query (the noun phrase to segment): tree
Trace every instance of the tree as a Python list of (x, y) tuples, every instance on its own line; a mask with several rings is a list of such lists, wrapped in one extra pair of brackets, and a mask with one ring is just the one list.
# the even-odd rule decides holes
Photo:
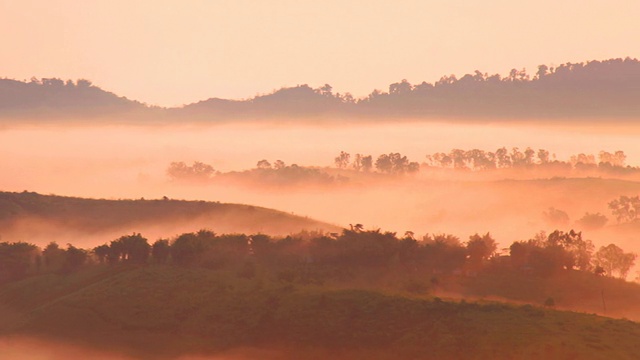
[(361, 160), (362, 164), (362, 167), (363, 171), (368, 172), (370, 171), (373, 166), (372, 156), (370, 155), (366, 156), (363, 156)]
[(612, 213), (616, 218), (618, 223), (623, 222), (630, 222), (636, 220), (640, 211), (640, 196), (631, 197), (625, 196), (619, 196), (621, 197), (612, 201), (608, 204), (609, 209), (611, 209)]
[(535, 79), (539, 79), (538, 80), (543, 78), (548, 74), (549, 70), (548, 66), (543, 64), (538, 66), (538, 70), (536, 73)]
[(604, 269), (607, 276), (613, 277), (616, 272), (619, 278), (625, 279), (630, 269), (634, 265), (637, 255), (634, 253), (626, 253), (620, 248), (614, 244), (610, 244), (605, 247), (601, 247), (595, 255), (597, 264)]
[(151, 250), (153, 260), (157, 263), (163, 264), (167, 263), (169, 258), (171, 249), (170, 248), (169, 241), (165, 239), (160, 239), (153, 243)]
[(110, 253), (111, 253), (109, 245), (105, 244), (98, 246), (93, 249), (93, 252), (96, 257), (98, 257), (100, 263), (104, 263), (105, 259), (107, 259), (108, 258)]
[(539, 164), (543, 165), (549, 163), (550, 161), (550, 155), (549, 151), (543, 149), (539, 149), (537, 155), (539, 162)]
[(416, 162), (409, 162), (406, 170), (409, 173), (415, 173), (419, 171), (420, 169), (420, 164)]
[(341, 151), (339, 155), (334, 160), (336, 167), (342, 169), (346, 168), (348, 166), (350, 158), (350, 154), (347, 153), (343, 151)]
[(500, 168), (508, 168), (512, 166), (512, 162), (507, 149), (504, 147), (497, 149), (495, 153), (496, 162), (496, 166)]
[(171, 245), (171, 256), (174, 262), (180, 265), (192, 265), (196, 263), (198, 259), (211, 244), (211, 240), (216, 236), (212, 233), (208, 234), (201, 231), (197, 233), (185, 233), (179, 236), (174, 241)]
[(395, 94), (400, 95), (404, 94), (411, 93), (412, 89), (412, 85), (405, 79), (402, 80), (402, 81), (398, 83), (394, 83), (389, 86), (389, 94)]
[(318, 93), (326, 97), (333, 97), (333, 93), (332, 92), (333, 88), (331, 85), (327, 84), (325, 84), (317, 90)]
[(454, 169), (467, 169), (467, 164), (466, 166), (467, 159), (466, 155), (467, 155), (465, 151), (460, 149), (453, 149), (450, 153), (450, 157), (452, 160), (453, 165)]
[(563, 258), (565, 259), (563, 265), (565, 269), (571, 269), (575, 268), (583, 271), (587, 271), (591, 269), (591, 259), (594, 247), (591, 241), (582, 239), (582, 233), (571, 230), (567, 233), (557, 230), (549, 234), (544, 246), (548, 248), (558, 247), (568, 255)]
[(581, 227), (588, 230), (593, 230), (601, 228), (605, 225), (608, 221), (607, 217), (603, 215), (598, 212), (593, 214), (587, 212), (583, 217), (576, 221), (576, 224)]
[(280, 170), (286, 167), (285, 163), (281, 160), (276, 160), (273, 165), (273, 168), (276, 170)]
[(150, 251), (151, 248), (146, 239), (139, 234), (133, 233), (135, 234), (120, 237), (119, 239), (112, 241), (110, 247), (117, 258), (121, 261), (134, 264), (144, 264), (147, 262)]
[(59, 271), (62, 267), (65, 261), (65, 251), (59, 247), (59, 245), (55, 242), (51, 242), (43, 249), (42, 255), (44, 259), (44, 263), (46, 270), (54, 272)]
[(0, 283), (6, 280), (13, 280), (18, 279), (26, 275), (38, 255), (38, 249), (35, 245), (23, 242), (8, 243), (4, 242), (0, 244)]
[(384, 154), (380, 155), (376, 161), (375, 165), (378, 171), (385, 173), (392, 174), (402, 174), (406, 172), (415, 172), (419, 170), (419, 164), (416, 162), (409, 162), (408, 158), (404, 156), (399, 153), (392, 153), (388, 154)]
[(393, 169), (393, 164), (388, 154), (381, 154), (377, 159), (375, 163), (375, 166), (378, 171), (385, 173), (391, 173)]
[(467, 253), (466, 248), (462, 246), (459, 238), (453, 235), (447, 234), (438, 234), (430, 235), (428, 234), (423, 237), (423, 257), (424, 261), (430, 269), (432, 273), (450, 273), (458, 269), (462, 268), (465, 262)]
[(167, 169), (167, 173), (171, 179), (175, 180), (190, 181), (206, 181), (211, 179), (215, 174), (214, 168), (210, 165), (200, 162), (195, 161), (190, 167), (183, 162), (172, 162)]
[(601, 151), (598, 156), (599, 164), (608, 164), (615, 167), (624, 167), (625, 165), (626, 156), (623, 151), (617, 151), (613, 154), (605, 151)]
[(354, 157), (354, 159), (352, 163), (352, 167), (357, 171), (364, 171), (366, 172), (370, 170), (372, 166), (372, 159), (371, 155), (367, 156), (358, 153)]
[(263, 159), (263, 160), (258, 161), (257, 166), (258, 169), (271, 169), (271, 165), (268, 160)]
[(579, 165), (579, 164), (586, 165), (595, 165), (596, 163), (594, 155), (590, 154), (587, 154), (581, 153), (579, 154), (570, 156), (570, 160), (571, 164), (575, 167)]
[(470, 236), (470, 238), (466, 245), (468, 257), (470, 262), (473, 266), (477, 268), (482, 266), (482, 263), (492, 257), (497, 249), (497, 244), (495, 240), (491, 237), (490, 232), (483, 235), (475, 234)]
[(554, 226), (565, 226), (569, 224), (570, 219), (567, 213), (561, 210), (550, 207), (547, 211), (543, 212), (543, 218), (549, 225)]
[(390, 153), (389, 156), (392, 163), (392, 172), (397, 174), (401, 174), (407, 171), (409, 163), (407, 156), (403, 156), (399, 153)]
[(61, 271), (64, 273), (68, 273), (73, 272), (77, 270), (84, 265), (86, 261), (88, 256), (87, 251), (77, 248), (70, 244), (67, 244), (67, 248), (65, 252), (65, 260), (62, 267)]

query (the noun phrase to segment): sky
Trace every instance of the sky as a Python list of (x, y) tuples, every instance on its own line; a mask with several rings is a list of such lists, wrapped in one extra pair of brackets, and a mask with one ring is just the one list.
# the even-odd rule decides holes
[(331, 84), (336, 92), (349, 92), (358, 97), (365, 96), (374, 89), (387, 90), (389, 84), (406, 78), (410, 83), (434, 82), (444, 75), (463, 75), (477, 70), (505, 75), (513, 68), (525, 68), (532, 74), (539, 63), (548, 65), (623, 57), (640, 57), (640, 25), (637, 20), (640, 13), (639, 0), (482, 0), (311, 1), (303, 0), (201, 0), (0, 0), (0, 77), (22, 80), (36, 78), (88, 79), (101, 88), (151, 105), (178, 106), (214, 97), (236, 99), (250, 98), (283, 87), (307, 84), (313, 87)]

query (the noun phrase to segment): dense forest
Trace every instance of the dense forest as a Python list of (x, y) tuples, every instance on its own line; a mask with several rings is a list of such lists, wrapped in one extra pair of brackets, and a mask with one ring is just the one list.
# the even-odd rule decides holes
[(214, 98), (176, 108), (151, 107), (107, 92), (85, 80), (69, 81), (54, 78), (19, 81), (8, 79), (0, 79), (0, 115), (5, 118), (20, 116), (51, 117), (69, 117), (82, 116), (103, 117), (111, 115), (130, 113), (140, 119), (151, 117), (157, 120), (170, 119), (224, 120), (228, 119), (281, 118), (301, 119), (320, 116), (343, 116), (369, 118), (438, 118), (449, 117), (502, 119), (525, 118), (633, 118), (640, 115), (640, 61), (635, 58), (617, 59), (562, 64), (557, 66), (540, 65), (532, 75), (524, 69), (513, 69), (505, 76), (478, 71), (458, 77), (454, 75), (443, 76), (439, 81), (411, 84), (406, 79), (389, 85), (387, 91), (375, 90), (365, 97), (357, 99), (348, 93), (335, 93), (329, 84), (314, 89), (307, 84), (278, 90), (246, 100), (229, 100)]
[[(588, 240), (583, 240), (581, 232), (557, 230), (549, 234), (541, 233), (529, 240), (512, 242), (507, 254), (499, 255), (496, 241), (488, 234), (474, 234), (465, 242), (450, 234), (426, 234), (419, 241), (409, 230), (400, 239), (395, 233), (373, 230), (365, 231), (360, 223), (341, 233), (303, 232), (276, 239), (264, 234), (228, 234), (218, 235), (209, 230), (182, 234), (173, 239), (160, 239), (151, 244), (140, 234), (127, 235), (89, 250), (80, 249), (69, 243), (64, 250), (54, 241), (42, 249), (26, 242), (0, 243), (0, 279), (7, 281), (42, 272), (70, 272), (86, 265), (99, 263), (144, 265), (149, 263), (220, 268), (230, 263), (244, 266), (239, 276), (255, 276), (255, 264), (287, 270), (277, 274), (284, 281), (319, 281), (340, 269), (376, 268), (419, 273), (436, 277), (440, 274), (472, 274), (483, 271), (517, 271), (536, 276), (550, 276), (562, 271), (576, 270), (625, 279), (635, 261), (636, 254), (625, 252), (614, 244), (604, 246), (594, 253), (594, 245)], [(300, 265), (304, 265), (303, 273), (291, 272)]]

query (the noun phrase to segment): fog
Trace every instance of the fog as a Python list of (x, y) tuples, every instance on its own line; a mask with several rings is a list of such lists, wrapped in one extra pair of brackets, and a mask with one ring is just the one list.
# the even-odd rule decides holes
[[(166, 174), (169, 163), (178, 161), (207, 163), (220, 172), (240, 171), (255, 168), (258, 161), (264, 159), (333, 171), (334, 158), (342, 151), (376, 156), (398, 151), (411, 161), (424, 162), (426, 155), (458, 148), (466, 150), (475, 148), (490, 151), (503, 147), (546, 149), (563, 161), (578, 153), (597, 154), (601, 150), (626, 152), (628, 165), (640, 166), (640, 148), (637, 144), (640, 126), (621, 126), (536, 123), (466, 124), (385, 121), (340, 125), (336, 122), (329, 125), (260, 122), (216, 125), (188, 124), (151, 126), (58, 124), (11, 126), (0, 127), (0, 191), (31, 191), (46, 194), (108, 199), (185, 199), (247, 204), (275, 209), (347, 228), (352, 224), (363, 224), (365, 228), (395, 231), (400, 236), (411, 230), (419, 240), (425, 233), (450, 233), (465, 241), (474, 233), (491, 233), (503, 252), (513, 241), (529, 239), (540, 231), (578, 229), (598, 247), (614, 242), (627, 251), (640, 252), (636, 237), (637, 227), (619, 227), (607, 207), (608, 202), (622, 195), (640, 195), (640, 181), (619, 181), (602, 177), (583, 182), (569, 178), (553, 178), (553, 173), (497, 172), (493, 175), (423, 170), (417, 174), (400, 177), (371, 175), (354, 177), (345, 183), (278, 185), (230, 180), (193, 183), (174, 181)], [(26, 219), (0, 230), (2, 241), (28, 241), (42, 246), (53, 240), (89, 248), (133, 232), (140, 232), (150, 240), (208, 227), (217, 232), (248, 232), (254, 229), (242, 226), (242, 219), (175, 218), (154, 222), (124, 224), (118, 227), (90, 230), (79, 228), (72, 222), (50, 223), (42, 220)], [(135, 357), (40, 339), (12, 337), (0, 339), (0, 357), (20, 360), (97, 359), (131, 360)], [(185, 356), (179, 359), (285, 359), (283, 353), (252, 349), (237, 349), (211, 357)], [(601, 230), (580, 229), (575, 222), (588, 212), (605, 214), (610, 220)], [(563, 224), (550, 223), (542, 214), (551, 207), (565, 211), (571, 219)], [(634, 269), (628, 278), (636, 278)]]
[[(573, 154), (623, 150), (627, 155), (627, 164), (640, 164), (640, 147), (636, 146), (639, 127), (620, 127), (548, 123), (464, 124), (387, 121), (340, 125), (336, 122), (325, 125), (285, 123), (248, 123), (216, 125), (189, 124), (152, 126), (47, 124), (43, 125), (6, 126), (0, 130), (0, 191), (34, 191), (39, 193), (110, 199), (131, 198), (159, 199), (165, 196), (174, 199), (208, 200), (264, 206), (346, 227), (350, 224), (361, 223), (368, 229), (380, 228), (403, 233), (409, 229), (418, 236), (441, 232), (453, 233), (463, 239), (475, 232), (491, 232), (502, 245), (526, 238), (541, 230), (553, 230), (540, 215), (551, 206), (566, 211), (574, 222), (586, 212), (600, 212), (609, 216), (606, 203), (623, 194), (632, 195), (637, 190), (634, 186), (623, 191), (610, 184), (589, 191), (561, 182), (550, 185), (539, 181), (492, 181), (503, 179), (459, 178), (422, 173), (410, 179), (374, 181), (358, 180), (339, 186), (313, 186), (279, 187), (228, 183), (188, 184), (170, 181), (166, 173), (168, 163), (175, 161), (202, 161), (222, 172), (252, 169), (260, 159), (281, 160), (288, 164), (323, 167), (332, 166), (334, 157), (341, 151), (377, 155), (398, 151), (412, 161), (423, 162), (427, 154), (446, 152), (454, 148), (493, 151), (500, 147), (545, 148), (562, 160)], [(145, 227), (154, 236), (171, 236), (180, 231), (195, 230), (206, 223), (183, 223), (174, 229)], [(517, 178), (516, 174), (508, 174), (506, 178)], [(140, 230), (125, 228), (127, 232)]]

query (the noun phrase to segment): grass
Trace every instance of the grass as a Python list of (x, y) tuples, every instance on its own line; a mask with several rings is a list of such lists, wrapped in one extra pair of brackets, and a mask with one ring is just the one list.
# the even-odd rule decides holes
[(304, 285), (279, 281), (275, 275), (261, 269), (253, 279), (239, 278), (235, 269), (215, 270), (166, 266), (90, 268), (67, 276), (43, 275), (8, 284), (0, 288), (0, 304), (19, 313), (21, 319), (3, 327), (4, 334), (34, 335), (91, 346), (100, 349), (120, 349), (139, 358), (171, 358), (188, 353), (214, 353), (240, 347), (284, 350), (289, 358), (302, 357), (311, 353), (329, 355), (336, 358), (356, 358), (389, 359), (393, 358), (450, 359), (537, 358), (556, 359), (631, 359), (640, 352), (640, 325), (630, 321), (524, 305), (490, 302), (445, 301), (428, 296), (407, 297), (398, 292), (336, 288), (329, 285)]

